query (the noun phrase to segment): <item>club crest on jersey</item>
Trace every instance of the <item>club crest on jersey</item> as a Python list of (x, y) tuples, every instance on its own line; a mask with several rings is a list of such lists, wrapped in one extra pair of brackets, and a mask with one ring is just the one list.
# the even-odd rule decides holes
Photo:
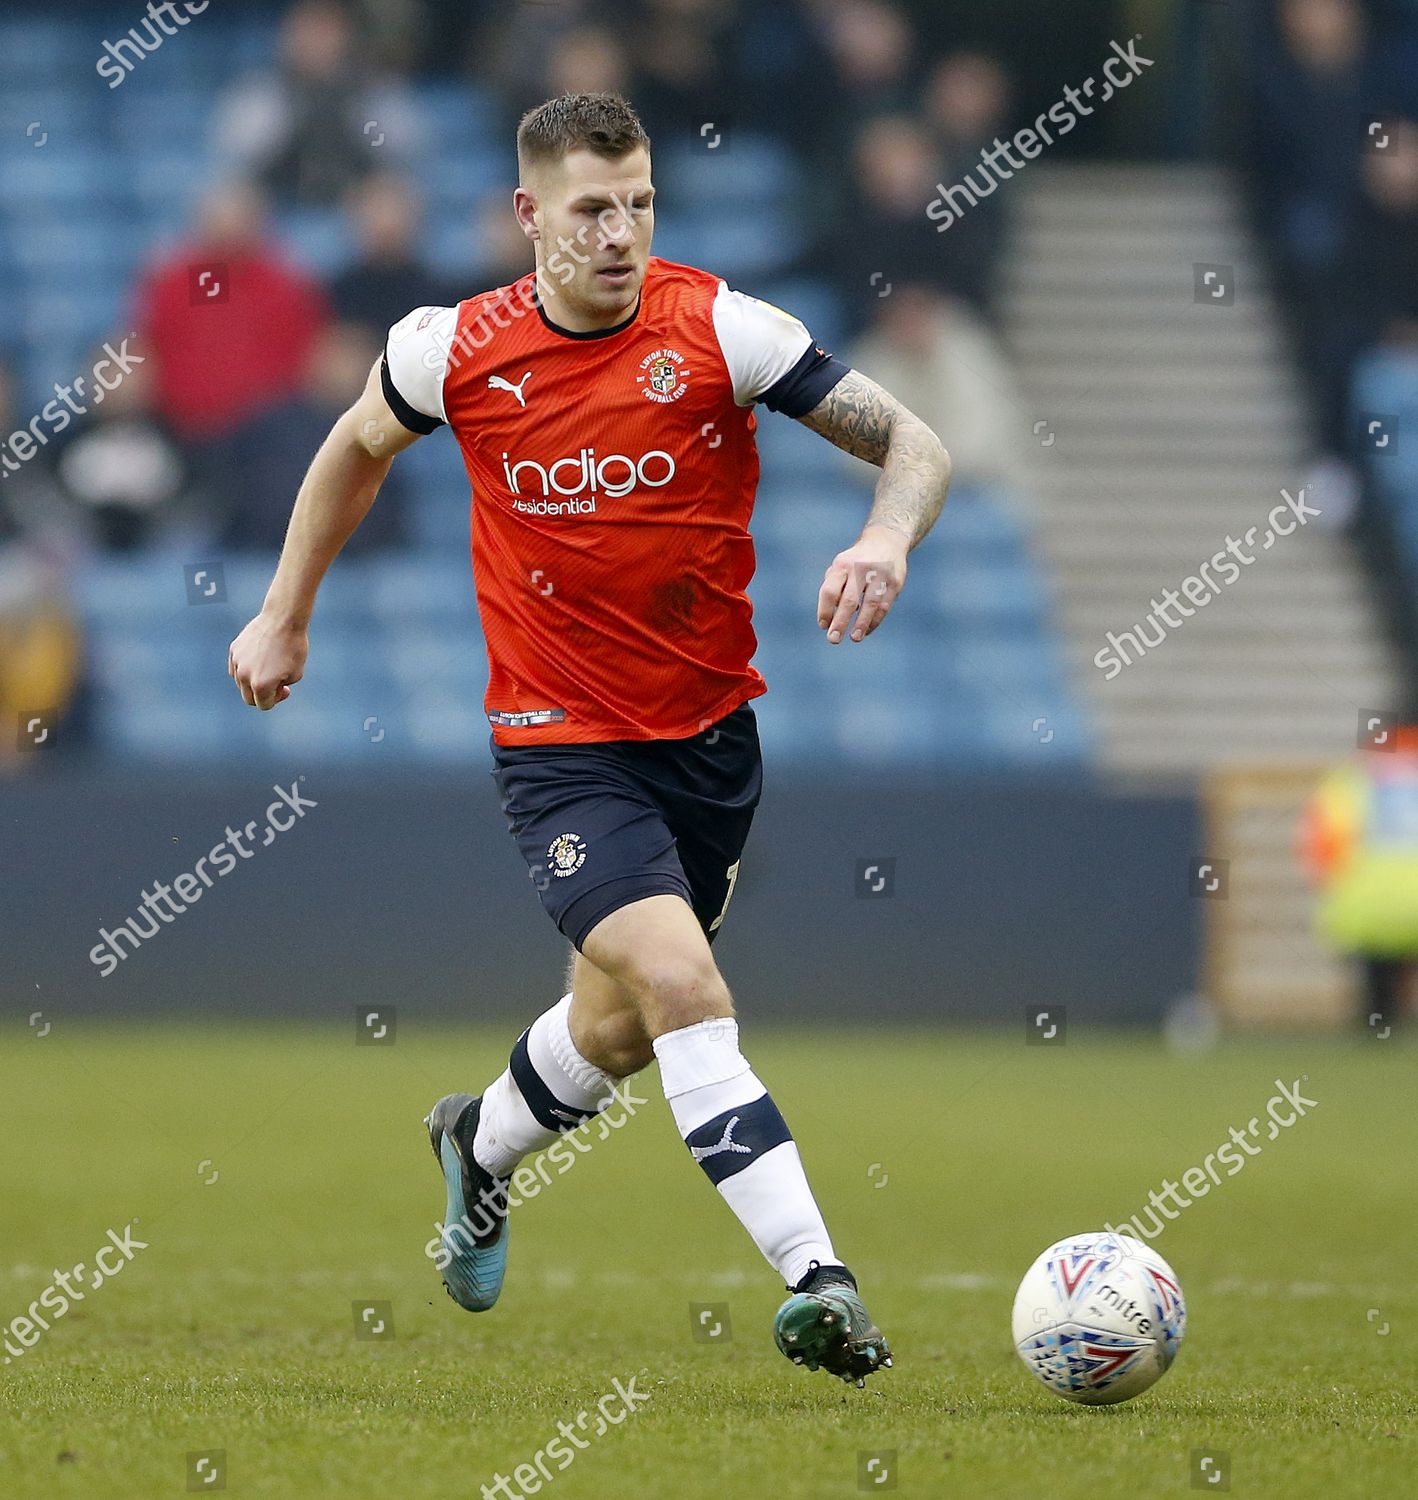
[(548, 847), (547, 858), (554, 875), (559, 878), (573, 875), (586, 862), (586, 841), (578, 833), (563, 833), (552, 840)]
[(637, 381), (647, 399), (662, 404), (671, 404), (686, 394), (688, 371), (684, 369), (685, 355), (668, 347), (655, 350), (642, 361)]

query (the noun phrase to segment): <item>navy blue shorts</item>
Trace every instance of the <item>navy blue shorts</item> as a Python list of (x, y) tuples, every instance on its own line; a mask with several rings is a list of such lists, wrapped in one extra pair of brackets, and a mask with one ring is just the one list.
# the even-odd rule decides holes
[(742, 851), (761, 792), (761, 755), (754, 711), (747, 702), (704, 731), (688, 739), (506, 747), (493, 743), (494, 772), (504, 811), (545, 909), (578, 951), (592, 928), (614, 910), (650, 895), (666, 893), (684, 897), (712, 942), (727, 910)]

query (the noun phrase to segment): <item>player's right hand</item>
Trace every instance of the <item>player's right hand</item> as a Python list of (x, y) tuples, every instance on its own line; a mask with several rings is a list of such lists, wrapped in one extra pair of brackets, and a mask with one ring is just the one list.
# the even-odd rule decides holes
[(246, 704), (264, 710), (269, 710), (290, 696), (291, 685), (301, 680), (308, 652), (308, 636), (305, 628), (280, 621), (263, 613), (252, 620), (231, 644), (229, 651), (229, 674), (236, 682)]

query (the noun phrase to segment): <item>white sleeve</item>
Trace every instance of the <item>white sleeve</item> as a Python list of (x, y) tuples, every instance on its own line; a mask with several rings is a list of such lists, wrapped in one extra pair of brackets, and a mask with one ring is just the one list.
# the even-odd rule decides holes
[(389, 381), (397, 394), (411, 411), (435, 422), (447, 420), (443, 403), (443, 385), (457, 322), (458, 307), (428, 307), (416, 309), (390, 328), (385, 353)]
[(735, 402), (743, 407), (751, 404), (797, 366), (814, 342), (805, 324), (773, 305), (731, 289), (721, 281), (712, 308), (716, 334), (732, 380)]

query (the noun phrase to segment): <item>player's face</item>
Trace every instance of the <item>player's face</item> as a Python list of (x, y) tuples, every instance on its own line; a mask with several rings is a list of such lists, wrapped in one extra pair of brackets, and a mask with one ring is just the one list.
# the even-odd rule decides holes
[(640, 147), (614, 162), (581, 148), (542, 172), (532, 193), (539, 263), (545, 268), (544, 285), (555, 301), (557, 321), (611, 327), (632, 311), (645, 277), (654, 225), (653, 196), (648, 152)]

